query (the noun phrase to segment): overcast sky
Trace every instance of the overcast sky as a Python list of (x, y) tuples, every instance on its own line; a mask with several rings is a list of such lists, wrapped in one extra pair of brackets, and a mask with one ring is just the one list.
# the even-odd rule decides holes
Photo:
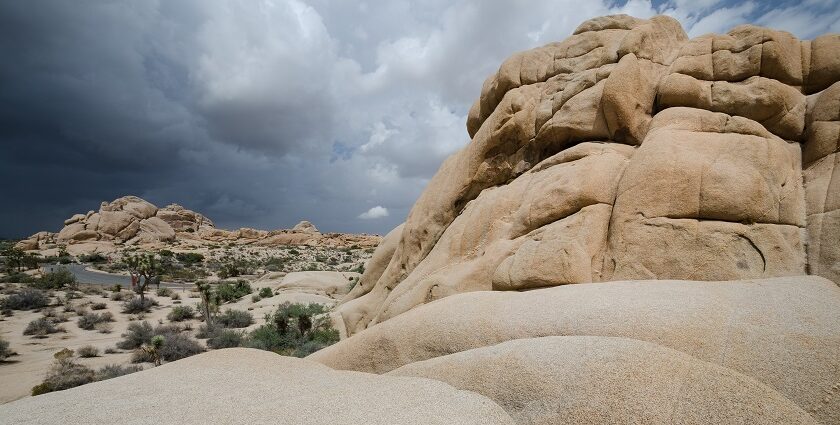
[(623, 12), (644, 18), (661, 12), (679, 19), (691, 36), (727, 30), (740, 23), (754, 23), (787, 30), (804, 39), (840, 30), (840, 0), (721, 2), (714, 0), (634, 1), (524, 1), (453, 0), (405, 1), (188, 0), (86, 1), (0, 0), (0, 212), (0, 237), (23, 237), (40, 230), (59, 230), (65, 217), (99, 207), (99, 202), (134, 193), (160, 206), (176, 202), (209, 216), (220, 227), (286, 228), (305, 218), (324, 231), (384, 233), (402, 221), (416, 198), (444, 158), (470, 141), (465, 128), (466, 113), (484, 81), (511, 53), (566, 38), (584, 18)]

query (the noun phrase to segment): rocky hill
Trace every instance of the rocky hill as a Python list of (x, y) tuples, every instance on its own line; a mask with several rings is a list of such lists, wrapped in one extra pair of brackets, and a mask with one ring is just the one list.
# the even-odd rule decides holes
[(322, 234), (311, 222), (302, 221), (292, 229), (275, 230), (271, 231), (243, 228), (232, 230), (217, 229), (211, 220), (201, 214), (175, 204), (160, 208), (136, 196), (125, 196), (110, 202), (102, 202), (98, 211), (89, 211), (84, 214), (76, 214), (64, 221), (64, 226), (58, 233), (40, 232), (20, 242), (17, 246), (25, 250), (48, 250), (60, 245), (76, 245), (74, 251), (79, 252), (89, 251), (110, 252), (117, 245), (160, 245), (178, 241), (198, 245), (203, 245), (223, 242), (241, 245), (271, 246), (290, 245), (315, 245), (337, 247), (356, 245), (362, 247), (374, 247), (380, 242), (380, 236), (331, 233)]
[[(266, 405), (283, 407), (238, 421), (348, 423), (499, 423), (511, 424), (612, 423), (704, 424), (709, 423), (840, 424), (840, 197), (834, 171), (840, 158), (840, 34), (799, 41), (789, 33), (748, 25), (690, 40), (676, 20), (662, 15), (646, 20), (620, 15), (587, 20), (566, 40), (514, 55), (486, 83), (467, 120), (471, 144), (447, 159), (414, 206), (405, 223), (385, 236), (359, 281), (333, 314), (336, 323), (349, 337), (296, 363), (243, 350), (214, 352), (101, 383), (0, 406), (0, 415), (16, 424), (39, 416), (49, 423), (61, 415), (72, 422), (144, 422), (128, 399), (158, 406), (157, 415), (183, 423), (230, 422), (231, 404), (243, 412), (262, 412)], [(185, 388), (198, 391), (200, 403), (183, 399)]]

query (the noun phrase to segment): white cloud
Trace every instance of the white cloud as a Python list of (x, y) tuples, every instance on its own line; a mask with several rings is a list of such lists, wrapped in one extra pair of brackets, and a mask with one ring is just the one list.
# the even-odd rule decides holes
[(371, 208), (367, 211), (359, 215), (358, 218), (367, 220), (370, 219), (376, 219), (390, 216), (387, 208), (380, 206), (376, 206)]

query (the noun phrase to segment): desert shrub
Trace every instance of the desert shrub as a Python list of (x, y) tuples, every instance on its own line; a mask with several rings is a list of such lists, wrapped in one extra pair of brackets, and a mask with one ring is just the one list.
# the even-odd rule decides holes
[(94, 325), (94, 329), (100, 333), (103, 334), (107, 334), (111, 333), (113, 329), (113, 325), (111, 323), (107, 322), (101, 322)]
[(260, 289), (259, 293), (259, 297), (264, 298), (270, 298), (274, 296), (274, 294), (271, 288), (268, 287), (264, 287)]
[(130, 300), (128, 299), (134, 298), (134, 294), (129, 292), (125, 292), (117, 291), (118, 292), (114, 292), (110, 295), (110, 299), (113, 301), (121, 301)]
[(243, 328), (249, 326), (254, 323), (253, 316), (248, 311), (234, 310), (230, 309), (220, 314), (216, 318), (216, 323), (225, 328)]
[(195, 312), (193, 308), (189, 306), (174, 306), (171, 311), (167, 315), (167, 319), (171, 321), (179, 322), (191, 319), (195, 317)]
[(328, 310), (321, 304), (295, 304), (285, 303), (278, 308), (265, 325), (261, 326), (250, 333), (244, 342), (244, 346), (277, 352), (283, 354), (303, 357), (338, 341), (339, 337), (337, 330), (333, 329), (330, 320), (325, 314)]
[(284, 270), (285, 261), (281, 258), (276, 257), (272, 257), (267, 260), (263, 263), (266, 270), (274, 272), (280, 271)]
[(170, 250), (166, 249), (163, 249), (158, 252), (158, 254), (162, 257), (171, 257), (175, 254)]
[(25, 273), (19, 272), (13, 272), (6, 276), (0, 277), (0, 283), (23, 283), (27, 284), (35, 282), (35, 278)]
[(78, 257), (79, 261), (83, 263), (92, 263), (94, 264), (106, 262), (109, 259), (103, 255), (99, 253), (93, 253), (91, 254), (82, 255)]
[(252, 289), (247, 281), (239, 280), (232, 284), (229, 282), (222, 282), (215, 287), (216, 293), (221, 301), (225, 303), (235, 301), (246, 295), (252, 293)]
[(201, 262), (204, 260), (204, 256), (199, 253), (188, 252), (190, 253), (176, 253), (175, 258), (180, 262), (186, 265), (193, 265)]
[(99, 303), (94, 303), (89, 307), (93, 310), (102, 310), (107, 308), (107, 307), (106, 303), (101, 302)]
[(75, 314), (81, 317), (90, 313), (88, 310), (87, 306), (83, 305), (79, 306), (76, 306), (74, 309)]
[(208, 347), (215, 349), (238, 347), (242, 344), (243, 336), (241, 332), (229, 329), (222, 329), (213, 335), (207, 342)]
[(92, 369), (74, 362), (69, 359), (58, 359), (50, 368), (44, 381), (32, 389), (32, 395), (34, 396), (50, 392), (63, 390), (83, 385), (95, 381), (95, 373)]
[(88, 330), (93, 330), (97, 324), (114, 321), (112, 313), (107, 312), (99, 314), (97, 313), (88, 313), (83, 315), (78, 319), (77, 324), (81, 329)]
[(46, 273), (30, 285), (40, 289), (52, 289), (75, 288), (77, 284), (75, 276), (67, 269), (62, 268), (55, 271)]
[(37, 337), (45, 337), (46, 335), (64, 331), (61, 327), (56, 327), (52, 320), (48, 318), (42, 317), (30, 322), (24, 330), (22, 335), (29, 335)]
[(76, 350), (77, 355), (82, 358), (90, 358), (99, 356), (99, 349), (91, 345), (87, 345), (81, 347)]
[(122, 334), (123, 340), (116, 344), (117, 348), (129, 350), (138, 348), (144, 344), (149, 342), (154, 334), (154, 330), (151, 325), (146, 321), (138, 322), (130, 323), (127, 328), (126, 333)]
[(69, 320), (66, 313), (58, 312), (52, 308), (48, 308), (42, 311), (43, 317), (50, 319), (54, 323), (61, 323), (66, 322)]
[(178, 293), (174, 293), (174, 291), (170, 296), (171, 300), (180, 300), (180, 295)]
[(114, 364), (106, 365), (95, 372), (95, 379), (98, 381), (106, 380), (133, 373), (138, 372), (143, 370), (143, 366), (129, 365), (126, 366)]
[(169, 297), (172, 295), (173, 291), (169, 288), (164, 287), (156, 290), (156, 295), (162, 297)]
[(43, 291), (32, 288), (24, 288), (18, 292), (7, 297), (0, 302), (2, 308), (12, 310), (29, 310), (43, 308), (49, 304), (49, 299)]
[(123, 303), (123, 313), (130, 314), (135, 314), (140, 313), (149, 312), (152, 307), (159, 305), (157, 301), (151, 298), (146, 298), (142, 300), (140, 297), (133, 297)]
[(253, 296), (252, 294), (251, 301), (254, 303), (258, 302), (262, 299), (259, 294), (254, 294)]
[(294, 346), (294, 341), (287, 337), (282, 335), (278, 332), (277, 328), (269, 324), (261, 326), (249, 333), (242, 345), (246, 347), (254, 348), (269, 351), (278, 351), (289, 346)]
[(9, 342), (1, 338), (0, 339), (0, 361), (4, 361), (7, 358), (13, 355), (14, 355), (14, 353), (9, 347)]
[(147, 321), (140, 323), (133, 323), (129, 324), (127, 331), (123, 336), (124, 340), (116, 344), (119, 349), (135, 349), (131, 359), (132, 363), (149, 362), (154, 362), (154, 358), (146, 351), (137, 349), (145, 345), (151, 344), (154, 337), (163, 336), (163, 343), (159, 351), (159, 355), (163, 360), (172, 361), (191, 356), (203, 352), (203, 348), (195, 339), (183, 333), (181, 327), (170, 325), (163, 325), (153, 328)]
[(164, 341), (160, 353), (161, 358), (166, 361), (173, 361), (199, 354), (205, 351), (199, 342), (187, 334), (182, 333), (164, 334)]
[(223, 328), (216, 326), (209, 326), (206, 324), (201, 324), (195, 336), (200, 339), (206, 339), (211, 338), (216, 335), (217, 332)]

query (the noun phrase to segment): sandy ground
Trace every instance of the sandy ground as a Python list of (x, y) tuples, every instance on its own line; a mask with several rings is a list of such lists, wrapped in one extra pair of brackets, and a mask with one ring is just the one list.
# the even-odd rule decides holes
[[(15, 311), (12, 317), (0, 317), (0, 336), (10, 343), (10, 349), (18, 353), (0, 364), (0, 404), (29, 396), (32, 387), (41, 383), (54, 358), (53, 354), (64, 348), (75, 349), (87, 345), (92, 345), (100, 349), (99, 357), (75, 359), (80, 363), (95, 369), (108, 364), (130, 364), (131, 351), (117, 349), (118, 353), (104, 354), (106, 348), (116, 349), (115, 344), (122, 339), (121, 335), (136, 317), (122, 313), (122, 301), (112, 301), (103, 295), (85, 295), (81, 298), (73, 300), (73, 306), (104, 302), (108, 308), (91, 312), (101, 313), (107, 311), (113, 313), (112, 331), (106, 335), (95, 330), (82, 330), (77, 325), (78, 316), (74, 312), (66, 313), (69, 321), (59, 324), (67, 331), (48, 335), (45, 339), (22, 335), (29, 322), (43, 316), (43, 311)], [(246, 330), (251, 330), (265, 323), (264, 316), (273, 312), (277, 306), (285, 302), (320, 303), (333, 306), (346, 290), (327, 296), (322, 288), (334, 286), (342, 279), (359, 274), (332, 272), (316, 272), (315, 278), (307, 280), (298, 276), (292, 285), (283, 283), (284, 273), (269, 274), (250, 283), (255, 294), (263, 287), (270, 287), (279, 294), (254, 303), (250, 294), (233, 303), (223, 305), (221, 309), (249, 310), (256, 321)], [(192, 293), (188, 290), (174, 290), (181, 298), (174, 302), (171, 298), (155, 296), (153, 289), (148, 296), (158, 301), (159, 305), (143, 318), (154, 326), (171, 323), (165, 318), (175, 304), (195, 306), (200, 299), (190, 297)], [(198, 320), (190, 320), (179, 323), (193, 327), (191, 333), (195, 334), (202, 322)], [(57, 312), (63, 312), (63, 306), (52, 305)], [(318, 273), (336, 274), (334, 276), (317, 276)], [(56, 295), (64, 295), (63, 291), (55, 291)], [(144, 368), (154, 367), (147, 363)], [(111, 291), (103, 291), (107, 296)], [(52, 297), (53, 305), (57, 297)], [(203, 345), (206, 340), (199, 340)]]

